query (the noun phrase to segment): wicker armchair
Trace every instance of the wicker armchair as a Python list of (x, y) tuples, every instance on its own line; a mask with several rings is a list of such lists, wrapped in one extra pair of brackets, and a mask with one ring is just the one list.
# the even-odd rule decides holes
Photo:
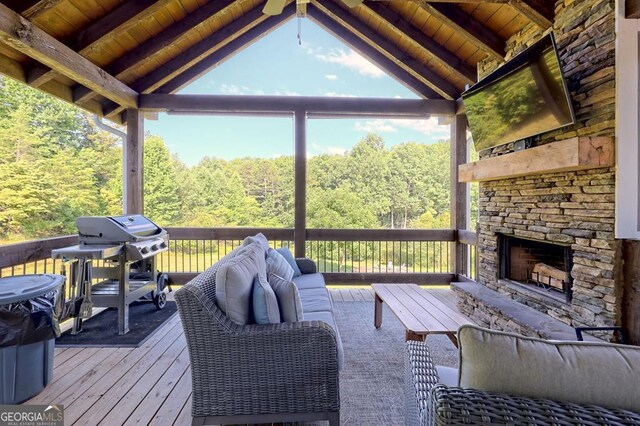
[(214, 265), (177, 291), (175, 296), (186, 338), (190, 357), (193, 386), (192, 401), (193, 424), (264, 423), (294, 421), (328, 420), (331, 425), (339, 425), (339, 395), (338, 362), (335, 332), (323, 322), (315, 321), (261, 325), (240, 326), (229, 320), (215, 303), (215, 273), (217, 269)]
[(422, 342), (407, 342), (405, 358), (405, 383), (406, 425), (482, 425), (486, 424), (535, 425), (640, 425), (640, 414), (623, 410), (608, 409), (601, 407), (546, 400), (526, 398), (447, 386), (439, 383), (438, 375), (426, 345)]

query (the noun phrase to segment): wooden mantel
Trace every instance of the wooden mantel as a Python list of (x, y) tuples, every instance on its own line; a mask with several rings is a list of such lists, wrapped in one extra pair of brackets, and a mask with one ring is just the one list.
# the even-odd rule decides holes
[(459, 182), (485, 181), (556, 172), (580, 170), (611, 166), (615, 165), (614, 139), (610, 137), (576, 137), (524, 150), (460, 165), (458, 171), (458, 178)]

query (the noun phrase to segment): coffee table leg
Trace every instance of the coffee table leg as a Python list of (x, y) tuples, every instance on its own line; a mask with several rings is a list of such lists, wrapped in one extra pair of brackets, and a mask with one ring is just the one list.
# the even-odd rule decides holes
[(374, 313), (374, 322), (375, 328), (379, 329), (381, 327), (382, 321), (382, 305), (383, 301), (382, 300), (378, 295), (379, 294), (375, 294)]
[(408, 341), (425, 341), (426, 339), (426, 335), (422, 335), (414, 333), (413, 331), (407, 330), (406, 329), (405, 336), (405, 340)]
[(458, 348), (458, 342), (457, 337), (455, 333), (451, 334), (447, 334), (447, 335), (456, 348)]

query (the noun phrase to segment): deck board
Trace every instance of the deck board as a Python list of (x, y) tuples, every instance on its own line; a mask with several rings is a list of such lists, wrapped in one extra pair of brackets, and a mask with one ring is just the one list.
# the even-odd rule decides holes
[[(26, 404), (63, 404), (65, 408), (65, 424), (74, 425), (148, 425), (182, 425), (191, 423), (191, 376), (185, 339), (177, 314), (159, 328), (157, 332), (138, 348), (86, 347), (56, 348), (54, 362), (54, 380), (37, 396), (29, 400)], [(374, 299), (372, 288), (360, 286), (356, 288), (330, 288), (329, 292), (334, 302), (353, 301), (372, 303)], [(456, 301), (441, 301), (450, 304)]]

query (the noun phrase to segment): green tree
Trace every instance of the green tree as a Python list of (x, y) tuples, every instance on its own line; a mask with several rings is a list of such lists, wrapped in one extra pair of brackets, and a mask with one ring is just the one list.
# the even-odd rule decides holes
[(178, 225), (182, 214), (178, 191), (177, 174), (170, 153), (163, 140), (157, 136), (150, 136), (144, 139), (144, 194), (145, 214), (162, 225)]

